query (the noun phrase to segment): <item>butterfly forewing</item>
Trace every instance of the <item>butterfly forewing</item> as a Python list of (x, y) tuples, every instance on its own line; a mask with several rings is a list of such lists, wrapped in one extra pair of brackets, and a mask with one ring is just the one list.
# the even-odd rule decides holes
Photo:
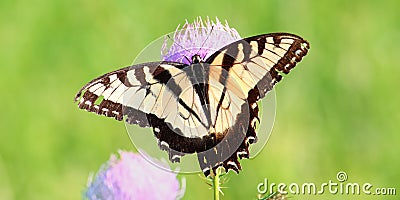
[[(139, 123), (138, 119), (132, 119), (135, 117), (130, 115), (132, 109), (136, 110), (135, 114), (141, 113), (146, 114), (153, 113), (161, 118), (163, 115), (159, 96), (165, 96), (173, 92), (166, 89), (164, 84), (156, 84), (163, 80), (156, 79), (155, 73), (165, 68), (162, 67), (180, 67), (184, 64), (177, 63), (155, 62), (152, 63), (146, 63), (125, 68), (108, 73), (95, 79), (84, 86), (78, 93), (75, 98), (78, 103), (79, 108), (102, 115), (113, 117), (118, 120), (122, 120), (124, 115), (128, 116), (128, 120), (133, 123)], [(125, 113), (125, 108), (129, 108)]]
[[(309, 48), (309, 43), (300, 37), (293, 34), (285, 33), (272, 33), (246, 38), (233, 43), (224, 47), (208, 58), (206, 62), (211, 64), (211, 70), (209, 71), (219, 73), (220, 69), (218, 65), (229, 72), (228, 83), (230, 79), (234, 79), (240, 86), (247, 97), (249, 91), (257, 86), (257, 88), (262, 94), (261, 98), (271, 89), (276, 82), (280, 81), (282, 77), (279, 73), (283, 73), (287, 74), (297, 63), (301, 61), (302, 57), (306, 55)], [(234, 90), (234, 88), (227, 88), (230, 90)]]

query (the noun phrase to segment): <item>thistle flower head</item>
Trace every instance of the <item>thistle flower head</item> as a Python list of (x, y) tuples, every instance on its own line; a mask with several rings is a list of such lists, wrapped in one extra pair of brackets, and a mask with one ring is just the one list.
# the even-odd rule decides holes
[[(108, 162), (104, 164), (94, 178), (93, 177), (89, 177), (88, 187), (85, 193), (86, 198), (90, 200), (112, 200), (116, 199), (120, 200), (143, 199), (161, 199), (166, 200), (171, 199), (176, 199), (183, 195), (183, 191), (179, 187), (179, 182), (176, 176), (176, 174), (162, 170), (149, 163), (141, 155), (129, 152), (119, 151), (120, 158), (114, 155), (112, 155)], [(163, 165), (163, 163), (156, 163), (159, 165)]]
[[(172, 38), (166, 38), (162, 50), (162, 59), (165, 61), (179, 62), (187, 64), (191, 64), (191, 57), (197, 54), (204, 60), (212, 54), (221, 48), (237, 40), (241, 39), (240, 35), (234, 28), (230, 28), (227, 22), (223, 24), (216, 18), (215, 22), (211, 21), (207, 16), (207, 20), (203, 21), (199, 16), (193, 23), (186, 22), (181, 28), (178, 26)], [(169, 48), (167, 44), (170, 39), (173, 39), (173, 43)]]

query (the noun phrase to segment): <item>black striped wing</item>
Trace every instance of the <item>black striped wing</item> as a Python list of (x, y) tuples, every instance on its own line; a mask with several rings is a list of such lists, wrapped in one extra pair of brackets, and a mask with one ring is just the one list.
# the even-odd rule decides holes
[(223, 48), (208, 58), (206, 62), (210, 64), (210, 68), (212, 73), (218, 76), (222, 70), (229, 72), (227, 83), (228, 90), (237, 90), (231, 83), (235, 82), (239, 84), (241, 89), (246, 97), (250, 97), (247, 93), (254, 89), (258, 89), (260, 94), (258, 98), (262, 98), (274, 85), (282, 79), (282, 74), (288, 74), (307, 53), (309, 48), (309, 43), (297, 35), (286, 33), (272, 33), (246, 38), (233, 43)]
[(189, 65), (171, 62), (155, 62), (136, 65), (108, 73), (86, 84), (78, 93), (75, 98), (78, 103), (79, 108), (102, 115), (121, 120), (125, 119), (129, 124), (137, 124), (142, 127), (152, 127), (155, 136), (158, 140), (160, 148), (167, 151), (171, 161), (179, 161), (180, 157), (186, 154), (197, 153), (201, 168), (207, 176), (211, 169), (221, 166), (238, 172), (241, 168), (238, 158), (249, 158), (248, 146), (256, 140), (255, 124), (258, 118), (258, 108), (256, 102), (266, 94), (282, 78), (281, 73), (287, 73), (306, 55), (309, 45), (306, 41), (296, 35), (281, 33), (276, 33), (246, 38), (233, 43), (221, 49), (208, 58), (205, 62), (196, 63)]
[[(206, 121), (199, 97), (193, 87), (192, 80), (188, 70), (190, 68), (185, 64), (170, 62), (153, 62), (136, 65), (108, 73), (90, 82), (79, 91), (75, 98), (78, 103), (79, 108), (102, 115), (120, 120), (126, 116), (126, 121), (131, 124), (137, 124), (143, 127), (153, 126), (156, 136), (171, 145), (178, 142), (171, 140), (176, 136), (171, 136), (164, 132), (176, 132), (180, 138), (196, 138), (201, 137), (207, 134), (207, 126), (202, 121)], [(174, 150), (192, 153), (196, 150), (184, 148), (184, 145), (175, 146)]]
[[(216, 110), (216, 116), (222, 116), (232, 114), (235, 120), (225, 135), (233, 135), (237, 137), (245, 135), (236, 151), (232, 153), (232, 151), (226, 152), (230, 155), (228, 159), (222, 159), (211, 164), (224, 166), (226, 170), (232, 169), (237, 172), (241, 169), (238, 158), (248, 158), (249, 154), (248, 148), (251, 143), (255, 142), (257, 138), (255, 128), (258, 117), (258, 108), (257, 101), (265, 96), (266, 93), (272, 89), (275, 84), (281, 80), (283, 74), (288, 74), (307, 53), (309, 48), (309, 43), (300, 37), (293, 34), (285, 33), (272, 33), (246, 38), (228, 45), (210, 56), (206, 61), (209, 65), (210, 80), (216, 81), (211, 84), (220, 86), (209, 88), (209, 94), (217, 94), (215, 98), (211, 98), (210, 103)], [(232, 97), (236, 97), (236, 103), (241, 109), (237, 111), (234, 107), (224, 108), (223, 103), (227, 101), (235, 101)], [(230, 126), (230, 121), (222, 117), (217, 117), (214, 121), (222, 126)], [(208, 151), (199, 161), (209, 157), (218, 157), (218, 155)], [(213, 167), (215, 166), (201, 162), (202, 168)], [(224, 147), (220, 147), (226, 149), (231, 144), (228, 144)], [(237, 128), (240, 126), (246, 126), (246, 128)]]
[(134, 124), (138, 124), (144, 127), (149, 126), (148, 121), (144, 114), (159, 112), (160, 108), (157, 103), (157, 98), (160, 93), (164, 92), (163, 84), (155, 84), (164, 80), (163, 79), (166, 68), (175, 68), (179, 71), (179, 67), (184, 67), (184, 65), (179, 63), (161, 62), (153, 62), (128, 67), (108, 73), (93, 80), (84, 86), (76, 95), (75, 100), (78, 104), (79, 108), (101, 115), (114, 118), (121, 121), (125, 115), (128, 116), (127, 122)]
[(210, 129), (214, 129), (211, 125), (209, 114), (212, 110), (209, 106), (205, 104), (205, 86), (208, 80), (206, 71), (206, 67), (201, 64), (193, 65), (189, 66), (185, 64), (170, 62), (153, 62), (136, 65), (111, 72), (93, 80), (84, 86), (78, 93), (75, 98), (78, 103), (79, 108), (102, 115), (120, 120), (124, 119), (131, 124), (137, 124), (142, 127), (152, 127), (154, 133), (158, 140), (161, 149), (168, 151), (169, 155), (171, 161), (179, 161), (180, 157), (185, 154), (205, 151), (216, 145), (215, 136)]

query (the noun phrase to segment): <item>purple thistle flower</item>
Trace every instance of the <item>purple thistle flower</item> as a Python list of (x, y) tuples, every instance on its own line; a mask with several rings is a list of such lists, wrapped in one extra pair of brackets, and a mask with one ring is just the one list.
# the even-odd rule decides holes
[[(140, 155), (139, 154), (123, 151), (119, 151), (120, 158), (118, 159), (116, 155), (112, 155), (107, 163), (103, 164), (93, 181), (93, 176), (89, 177), (88, 187), (85, 193), (85, 197), (90, 200), (121, 200), (150, 199), (155, 200), (160, 199), (167, 200), (178, 199), (183, 196), (184, 189), (179, 189), (179, 182), (175, 174), (161, 169), (151, 164)], [(167, 165), (157, 161), (156, 165)]]
[(166, 38), (163, 45), (162, 50), (162, 59), (165, 61), (182, 62), (180, 63), (190, 64), (192, 56), (196, 54), (200, 56), (204, 60), (221, 48), (237, 40), (241, 39), (240, 35), (234, 28), (230, 28), (227, 22), (225, 20), (225, 25), (220, 22), (217, 17), (215, 22), (211, 21), (207, 16), (207, 20), (203, 22), (203, 21), (199, 16), (191, 25), (187, 20), (180, 31), (178, 26), (174, 34), (173, 39), (173, 43), (169, 48), (167, 44), (170, 38)]

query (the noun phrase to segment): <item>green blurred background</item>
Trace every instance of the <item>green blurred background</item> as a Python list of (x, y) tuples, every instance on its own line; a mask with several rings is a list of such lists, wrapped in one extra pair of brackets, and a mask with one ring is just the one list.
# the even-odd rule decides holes
[[(59, 1), (43, 0), (21, 1), (1, 0), (0, 5), (1, 118), (0, 153), (0, 199), (80, 199), (86, 184), (89, 172), (96, 171), (117, 149), (134, 149), (122, 123), (79, 110), (73, 102), (74, 95), (87, 81), (104, 73), (130, 64), (143, 48), (153, 40), (172, 31), (186, 19), (191, 21), (197, 16), (225, 19), (244, 37), (269, 32), (285, 31), (301, 35), (311, 43), (310, 53), (289, 76), (276, 87), (277, 97), (277, 115), (272, 135), (267, 145), (255, 159), (242, 161), (243, 171), (238, 175), (230, 174), (222, 199), (255, 199), (257, 195), (257, 185), (266, 178), (271, 182), (295, 183), (313, 182), (320, 184), (329, 180), (335, 181), (337, 172), (344, 171), (349, 175), (349, 182), (369, 182), (378, 187), (395, 187), (400, 194), (400, 109), (399, 104), (400, 68), (398, 62), (400, 51), (400, 3), (396, 0), (381, 0), (329, 1), (309, 0), (223, 1), (207, 0), (192, 2), (181, 0), (172, 3), (165, 1), (103, 1), (83, 0)], [(185, 199), (211, 199), (212, 192), (202, 179), (195, 175), (186, 176), (187, 183)], [(400, 196), (328, 195), (321, 196), (291, 196), (296, 199), (399, 199)]]

